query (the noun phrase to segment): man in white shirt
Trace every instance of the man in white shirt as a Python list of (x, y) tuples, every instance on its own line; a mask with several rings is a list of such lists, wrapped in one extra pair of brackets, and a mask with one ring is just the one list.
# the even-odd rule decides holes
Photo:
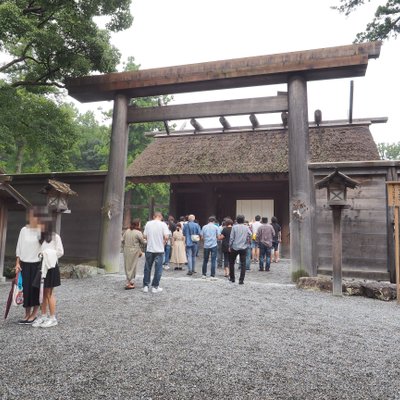
[(254, 263), (258, 263), (259, 261), (260, 249), (259, 251), (258, 245), (255, 239), (258, 230), (261, 225), (262, 225), (260, 221), (261, 220), (261, 216), (260, 215), (256, 215), (255, 217), (255, 221), (251, 224), (252, 238), (251, 244), (252, 254), (252, 262)]
[(155, 266), (155, 270), (152, 282), (151, 284), (153, 293), (158, 293), (162, 291), (162, 289), (159, 284), (162, 274), (162, 267), (164, 252), (164, 247), (169, 235), (169, 231), (167, 225), (162, 220), (163, 218), (161, 212), (154, 212), (153, 220), (146, 223), (144, 231), (144, 237), (147, 241), (147, 246), (145, 256), (145, 260), (143, 284), (143, 292), (147, 293), (149, 290), (151, 275), (151, 270), (154, 262)]

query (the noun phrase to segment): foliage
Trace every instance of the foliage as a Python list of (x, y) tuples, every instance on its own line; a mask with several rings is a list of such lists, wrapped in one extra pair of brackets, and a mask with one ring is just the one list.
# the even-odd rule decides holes
[(377, 145), (380, 157), (384, 160), (400, 160), (400, 142), (396, 143), (378, 143), (378, 145)]
[(300, 270), (293, 271), (291, 277), (293, 282), (297, 283), (301, 277), (309, 277), (309, 274), (303, 269), (298, 269)]
[[(141, 205), (145, 205), (149, 204), (151, 197), (154, 197), (156, 205), (164, 205), (167, 207), (156, 207), (154, 211), (159, 211), (166, 215), (169, 210), (169, 184), (164, 183), (144, 184), (136, 184), (128, 183), (126, 189), (127, 190), (132, 190), (131, 204)], [(149, 208), (133, 208), (131, 212), (131, 218), (140, 218), (143, 227), (149, 218)]]
[[(8, 80), (14, 87), (21, 86), (57, 86), (62, 87), (62, 80), (66, 77), (75, 77), (85, 75), (93, 71), (105, 73), (114, 71), (120, 59), (120, 54), (116, 47), (110, 44), (110, 31), (116, 32), (129, 28), (133, 20), (129, 10), (131, 0), (32, 0), (28, 1), (16, 0), (0, 0), (0, 51), (5, 52), (9, 57), (9, 61), (0, 66), (0, 71), (7, 74)], [(107, 18), (106, 29), (100, 29), (94, 20), (95, 16)]]
[[(375, 16), (371, 22), (367, 24), (365, 32), (357, 33), (355, 42), (359, 42), (381, 40), (387, 39), (390, 37), (396, 37), (400, 31), (400, 0), (387, 0), (385, 4), (378, 6), (375, 12)], [(339, 6), (332, 7), (347, 16), (361, 6), (365, 4), (366, 0), (340, 0), (341, 5)]]
[(58, 104), (57, 101), (47, 96), (30, 92), (23, 88), (14, 88), (7, 85), (4, 81), (0, 81), (0, 166), (5, 168), (7, 172), (39, 172), (59, 171), (71, 169), (72, 165), (70, 161), (71, 149), (77, 137), (74, 121), (76, 110), (69, 104)]
[(85, 171), (94, 170), (103, 170), (107, 169), (110, 141), (110, 134), (111, 130), (109, 126), (101, 125), (97, 122), (93, 112), (86, 112), (86, 113), (78, 116), (76, 120), (78, 136), (73, 148), (73, 153), (71, 157), (71, 162), (73, 165), (75, 170), (81, 170)]

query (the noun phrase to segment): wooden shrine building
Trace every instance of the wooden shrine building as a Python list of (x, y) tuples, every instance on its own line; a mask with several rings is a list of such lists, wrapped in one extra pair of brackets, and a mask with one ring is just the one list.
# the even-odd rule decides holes
[[(113, 121), (108, 174), (105, 183), (100, 250), (100, 263), (108, 272), (119, 271), (120, 236), (123, 220), (128, 128), (129, 123), (176, 120), (194, 118), (239, 115), (251, 115), (253, 128), (258, 126), (256, 114), (265, 113), (287, 112), (287, 144), (281, 148), (287, 148), (288, 172), (289, 210), (290, 222), (290, 254), (293, 269), (304, 269), (314, 276), (318, 272), (314, 238), (315, 230), (314, 220), (316, 203), (311, 174), (308, 165), (310, 158), (307, 89), (308, 81), (364, 76), (370, 59), (379, 57), (381, 45), (380, 41), (328, 48), (202, 63), (183, 66), (161, 68), (68, 79), (66, 85), (70, 95), (82, 102), (114, 100)], [(179, 93), (266, 85), (287, 83), (287, 94), (269, 97), (158, 107), (142, 108), (129, 105), (131, 98)], [(305, 204), (300, 229), (298, 220), (293, 217), (293, 207), (297, 204)], [(218, 193), (208, 187), (206, 196), (218, 196)], [(250, 131), (242, 141), (251, 142), (253, 138)], [(212, 160), (205, 159), (207, 169), (211, 170)], [(224, 175), (220, 163), (217, 175)], [(246, 181), (246, 169), (239, 175)], [(287, 162), (277, 158), (277, 164)]]
[[(155, 139), (135, 160), (127, 169), (127, 180), (133, 183), (144, 183), (167, 182), (171, 184), (170, 193), (170, 213), (177, 216), (194, 213), (201, 224), (205, 224), (210, 215), (214, 215), (220, 220), (227, 216), (234, 217), (240, 211), (237, 207), (239, 200), (273, 200), (273, 205), (269, 215), (265, 215), (268, 210), (264, 207), (264, 216), (276, 215), (283, 226), (283, 235), (284, 243), (288, 243), (289, 230), (288, 139), (287, 129), (282, 126), (251, 132), (184, 135), (156, 135)], [(364, 121), (359, 124), (346, 125), (342, 123), (334, 126), (325, 125), (310, 127), (310, 154), (311, 162), (327, 162), (373, 160), (379, 160), (379, 155), (368, 126), (370, 122)], [(256, 216), (246, 213), (245, 217), (250, 220)]]

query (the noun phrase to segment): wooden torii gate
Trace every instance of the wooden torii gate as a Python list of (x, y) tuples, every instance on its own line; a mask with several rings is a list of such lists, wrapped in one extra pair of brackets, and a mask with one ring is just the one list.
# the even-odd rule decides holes
[[(114, 104), (108, 173), (105, 185), (105, 193), (103, 202), (100, 263), (109, 272), (117, 272), (119, 268), (120, 238), (123, 220), (124, 194), (128, 140), (128, 127), (130, 123), (172, 120), (229, 115), (236, 115), (288, 111), (290, 224), (290, 243), (292, 270), (305, 269), (311, 276), (316, 274), (316, 268), (313, 221), (315, 202), (315, 194), (308, 168), (309, 155), (307, 81), (365, 76), (369, 58), (379, 58), (381, 42), (372, 42), (359, 44), (287, 53), (152, 69), (67, 79), (65, 84), (70, 96), (82, 102), (114, 100)], [(264, 85), (283, 83), (288, 84), (288, 95), (272, 97), (146, 108), (139, 108), (129, 105), (130, 98)]]

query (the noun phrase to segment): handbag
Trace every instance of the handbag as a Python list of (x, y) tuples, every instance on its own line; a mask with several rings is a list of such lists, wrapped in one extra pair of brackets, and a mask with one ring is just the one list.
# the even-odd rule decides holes
[(24, 299), (23, 296), (22, 276), (23, 275), (19, 272), (17, 277), (15, 278), (17, 283), (14, 285), (14, 289), (13, 294), (12, 304), (16, 306), (23, 304)]
[(199, 242), (200, 240), (200, 236), (196, 234), (192, 234), (191, 237), (192, 242)]
[[(200, 241), (200, 236), (197, 234), (191, 234), (190, 237), (192, 242), (196, 243)], [(188, 224), (189, 232), (192, 230), (190, 228), (192, 227), (189, 225)], [(190, 225), (190, 222), (189, 223)]]

